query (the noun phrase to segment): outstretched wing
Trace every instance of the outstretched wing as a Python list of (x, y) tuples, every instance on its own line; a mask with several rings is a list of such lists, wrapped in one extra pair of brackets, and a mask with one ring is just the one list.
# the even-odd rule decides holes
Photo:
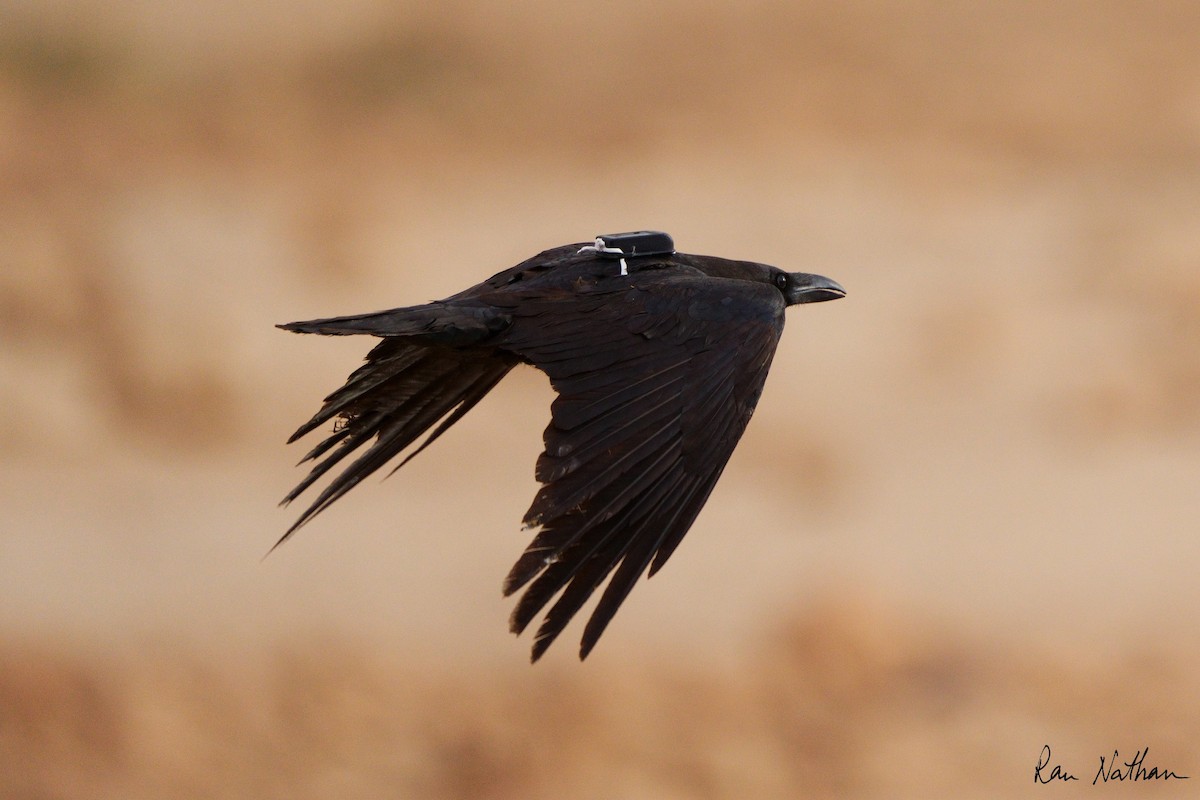
[(783, 326), (784, 302), (773, 286), (688, 274), (649, 272), (643, 275), (506, 298), (513, 320), (501, 346), (546, 371), (557, 394), (535, 475), (542, 485), (524, 521), (541, 529), (505, 579), (506, 596), (529, 584), (514, 611), (509, 625), (519, 634), (561, 590), (539, 628), (532, 650), (536, 662), (608, 574), (613, 576), (584, 630), (580, 655), (586, 657), (642, 572), (652, 575), (666, 562), (701, 510), (749, 420), (758, 399)]
[(279, 327), (298, 332), (332, 335), (369, 334), (384, 338), (341, 388), (327, 396), (319, 412), (292, 435), (289, 444), (333, 419), (337, 420), (333, 431), (301, 460), (316, 462), (308, 474), (282, 501), (290, 503), (349, 455), (366, 448), (331, 481), (274, 546), (291, 537), (292, 533), (406, 448), (441, 420), (421, 445), (400, 462), (401, 466), (431, 443), (477, 404), (518, 362), (511, 354), (471, 346), (507, 325), (509, 320), (491, 309), (438, 303), (347, 317), (291, 323)]

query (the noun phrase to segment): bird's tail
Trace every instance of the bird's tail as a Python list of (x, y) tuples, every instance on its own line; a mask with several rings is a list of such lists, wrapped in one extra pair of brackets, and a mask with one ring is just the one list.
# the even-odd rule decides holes
[[(289, 444), (331, 420), (336, 420), (333, 431), (304, 457), (300, 463), (319, 460), (300, 484), (286, 496), (281, 504), (289, 504), (339, 462), (363, 446), (367, 447), (327, 485), (275, 546), (283, 542), (297, 529), (414, 442), (420, 436), (441, 420), (425, 441), (396, 467), (402, 466), (454, 424), (500, 381), (518, 361), (512, 355), (475, 348), (460, 349), (440, 342), (467, 333), (432, 319), (434, 315), (401, 317), (394, 311), (279, 326), (289, 330), (333, 334), (370, 333), (387, 337), (368, 354), (365, 364), (350, 375), (345, 385), (326, 397), (320, 410), (290, 437)], [(398, 332), (406, 326), (410, 335)]]
[(510, 323), (510, 317), (488, 306), (457, 303), (436, 302), (423, 305), (362, 314), (279, 324), (279, 328), (293, 332), (332, 335), (372, 335), (382, 337), (407, 337), (415, 340), (461, 346), (468, 346), (500, 331)]

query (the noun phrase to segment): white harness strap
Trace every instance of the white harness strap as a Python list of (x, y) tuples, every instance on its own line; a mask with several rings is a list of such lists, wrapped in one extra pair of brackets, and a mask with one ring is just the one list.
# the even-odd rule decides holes
[(624, 251), (619, 248), (610, 247), (606, 245), (601, 237), (597, 237), (593, 245), (585, 245), (579, 249), (578, 253), (587, 252), (622, 254), (620, 261), (620, 276), (628, 276), (627, 264), (623, 255)]

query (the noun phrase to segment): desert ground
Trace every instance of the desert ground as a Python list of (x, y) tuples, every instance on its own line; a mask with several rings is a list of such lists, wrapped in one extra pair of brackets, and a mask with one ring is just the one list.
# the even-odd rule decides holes
[[(41, 0), (0, 4), (0, 797), (11, 798), (664, 798), (1187, 797), (1200, 779), (1200, 73), (1200, 11), (1187, 2), (937, 3), (846, 2), (450, 3)], [(511, 637), (500, 581), (531, 535), (520, 528), (553, 392), (542, 374), (522, 367), (436, 444), (388, 480), (370, 479), (264, 559), (299, 510), (278, 508), (306, 448), (283, 441), (360, 362), (370, 341), (287, 335), (274, 323), (427, 302), (454, 293), (545, 248), (613, 231), (666, 229), (681, 249), (827, 274), (848, 288), (843, 301), (793, 309), (759, 408), (712, 498), (668, 567), (636, 588), (587, 662), (577, 661), (578, 619), (538, 665), (528, 665), (529, 637)], [(1114, 753), (1160, 777), (1092, 782)], [(1046, 760), (1078, 779), (1035, 786), (1035, 766)]]

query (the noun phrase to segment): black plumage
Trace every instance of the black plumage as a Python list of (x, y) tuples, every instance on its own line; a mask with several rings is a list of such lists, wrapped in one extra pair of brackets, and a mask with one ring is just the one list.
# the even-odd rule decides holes
[(754, 411), (782, 330), (785, 306), (841, 298), (845, 290), (823, 276), (787, 272), (762, 264), (669, 252), (653, 254), (605, 252), (598, 246), (572, 244), (549, 250), (441, 302), (368, 314), (279, 325), (289, 331), (334, 335), (367, 334), (382, 338), (343, 386), (328, 396), (317, 414), (294, 433), (289, 443), (335, 419), (333, 432), (304, 457), (317, 462), (309, 474), (283, 501), (288, 504), (353, 452), (357, 456), (332, 479), (279, 542), (432, 429), (427, 438), (395, 467), (402, 466), (466, 413), (518, 363), (532, 364), (547, 374), (557, 394), (535, 472), (541, 486), (523, 522), (540, 530), (504, 580), (505, 596), (527, 587), (510, 618), (512, 631), (520, 634), (557, 594), (534, 639), (535, 662), (608, 575), (612, 576), (585, 628), (579, 657), (586, 657), (639, 576), (660, 570), (698, 515)]

